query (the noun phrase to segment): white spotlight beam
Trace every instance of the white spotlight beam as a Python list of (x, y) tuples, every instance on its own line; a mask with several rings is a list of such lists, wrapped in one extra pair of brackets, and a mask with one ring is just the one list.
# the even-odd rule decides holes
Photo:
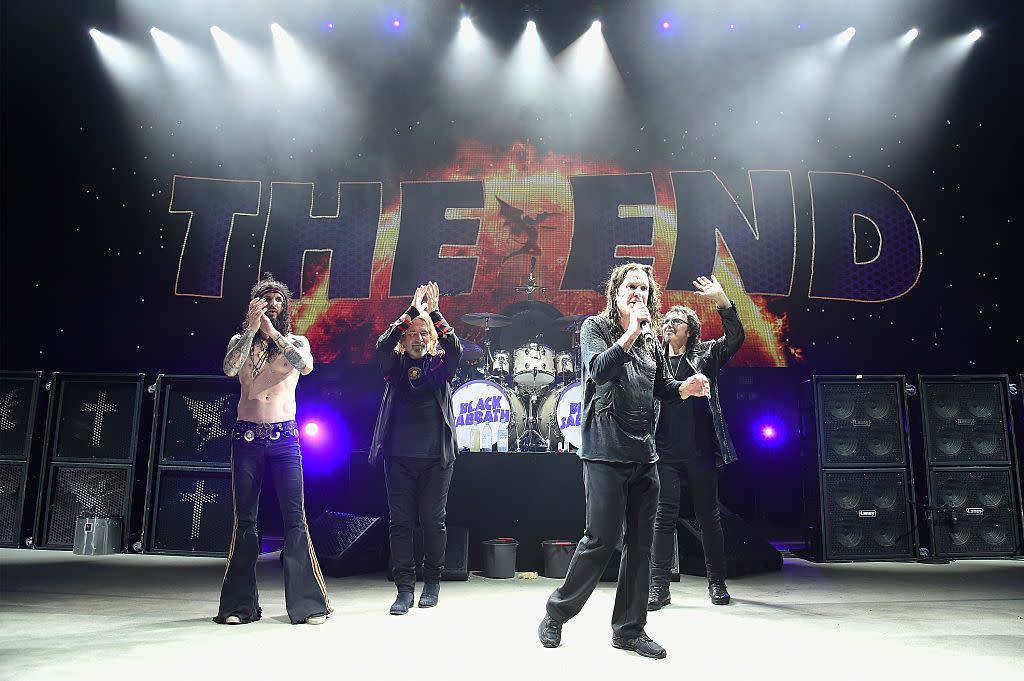
[(105, 66), (113, 78), (123, 85), (132, 86), (145, 82), (148, 77), (148, 71), (152, 64), (143, 51), (125, 41), (94, 28), (89, 33), (95, 44)]

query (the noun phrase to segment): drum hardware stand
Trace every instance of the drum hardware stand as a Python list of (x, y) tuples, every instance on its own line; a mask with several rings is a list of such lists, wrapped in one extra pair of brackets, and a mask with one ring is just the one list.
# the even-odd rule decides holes
[[(536, 402), (538, 398), (538, 392), (532, 389), (529, 393), (530, 398), (527, 407), (527, 415), (524, 421), (524, 432), (517, 438), (517, 447), (518, 451), (534, 451), (534, 447), (541, 446), (545, 449), (541, 451), (548, 451), (550, 444), (548, 439), (544, 437), (537, 429), (539, 419), (536, 415)], [(534, 367), (534, 376), (538, 372)]]
[(547, 293), (547, 287), (536, 287), (537, 281), (535, 274), (536, 263), (537, 259), (536, 256), (531, 256), (530, 265), (530, 269), (526, 285), (513, 287), (513, 291), (525, 291), (527, 294), (527, 301), (533, 301), (533, 295), (534, 291), (538, 290), (542, 293)]

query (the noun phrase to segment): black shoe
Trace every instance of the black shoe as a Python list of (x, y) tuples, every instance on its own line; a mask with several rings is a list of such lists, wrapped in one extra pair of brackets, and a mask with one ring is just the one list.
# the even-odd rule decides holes
[(731, 598), (726, 586), (724, 580), (713, 580), (709, 582), (708, 590), (713, 604), (718, 605), (726, 605), (730, 603)]
[(671, 603), (670, 589), (669, 585), (651, 584), (649, 592), (649, 596), (647, 606), (647, 611), (656, 611)]
[(440, 586), (440, 582), (425, 582), (418, 603), (418, 607), (423, 608), (429, 608), (437, 605), (438, 601)]
[(395, 615), (405, 615), (413, 605), (413, 592), (409, 591), (399, 591), (395, 601), (390, 608), (390, 614)]
[(549, 616), (545, 615), (538, 628), (538, 634), (540, 641), (545, 648), (555, 648), (560, 646), (562, 625), (563, 623), (555, 621)]
[(650, 658), (659, 659), (667, 657), (667, 650), (655, 642), (645, 633), (641, 633), (640, 635), (634, 638), (624, 638), (612, 637), (612, 646), (619, 649), (629, 650), (635, 652), (639, 655)]

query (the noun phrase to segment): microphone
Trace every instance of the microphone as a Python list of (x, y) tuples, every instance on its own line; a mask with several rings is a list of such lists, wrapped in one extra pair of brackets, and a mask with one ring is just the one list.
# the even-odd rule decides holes
[[(640, 325), (641, 332), (645, 343), (649, 343), (653, 341), (653, 335), (650, 324), (649, 320), (643, 320)], [(633, 306), (639, 305), (639, 301), (634, 301)]]

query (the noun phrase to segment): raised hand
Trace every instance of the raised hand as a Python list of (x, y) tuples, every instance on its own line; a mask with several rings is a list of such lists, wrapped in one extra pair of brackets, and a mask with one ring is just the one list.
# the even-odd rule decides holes
[(268, 306), (267, 302), (261, 298), (254, 298), (249, 305), (246, 317), (247, 325), (248, 330), (255, 333), (261, 327), (261, 317), (265, 317), (264, 314)]
[(265, 313), (261, 313), (259, 324), (259, 329), (267, 338), (272, 340), (276, 339), (279, 333), (275, 328), (269, 318)]
[(719, 307), (725, 307), (729, 306), (730, 302), (728, 297), (725, 293), (722, 286), (713, 274), (709, 278), (702, 276), (692, 282), (698, 294), (704, 297), (713, 299)]
[(411, 306), (420, 311), (424, 311), (426, 304), (424, 300), (426, 292), (426, 285), (422, 285), (416, 288), (412, 301)]
[(430, 282), (425, 286), (426, 312), (431, 313), (437, 311), (439, 302), (439, 288), (436, 282)]

